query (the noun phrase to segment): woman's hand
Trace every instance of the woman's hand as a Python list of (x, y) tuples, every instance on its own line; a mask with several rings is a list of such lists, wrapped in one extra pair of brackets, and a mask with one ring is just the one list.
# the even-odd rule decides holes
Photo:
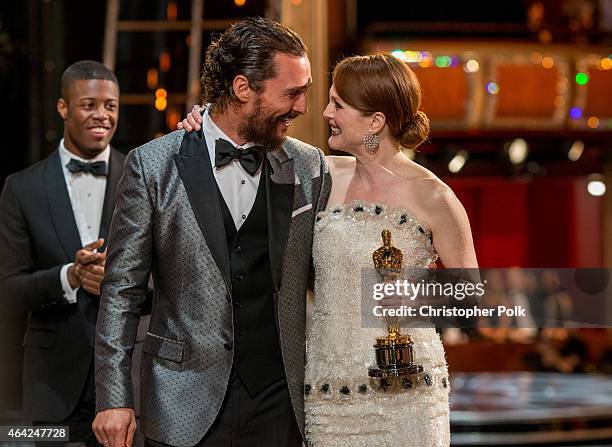
[(188, 114), (186, 118), (176, 124), (179, 130), (184, 130), (187, 132), (198, 131), (201, 129), (202, 119), (202, 112), (203, 108), (198, 105), (194, 105), (192, 111)]

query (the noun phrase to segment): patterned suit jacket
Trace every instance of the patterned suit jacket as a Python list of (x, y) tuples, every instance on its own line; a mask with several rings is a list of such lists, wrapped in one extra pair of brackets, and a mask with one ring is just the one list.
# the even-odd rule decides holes
[[(233, 332), (230, 266), (218, 194), (203, 133), (176, 131), (137, 148), (128, 155), (124, 174), (118, 187), (117, 203), (111, 226), (107, 264), (97, 328), (96, 351), (96, 378), (97, 410), (134, 406), (130, 372), (131, 358), (140, 306), (144, 299), (150, 271), (155, 286), (150, 325), (144, 344), (141, 372), (141, 424), (145, 436), (159, 442), (176, 446), (192, 446), (201, 440), (218, 414), (228, 385), (233, 355)], [(283, 360), (295, 416), (302, 433), (304, 428), (303, 397), (305, 342), (305, 297), (311, 263), (313, 229), (317, 212), (325, 207), (332, 184), (322, 151), (297, 140), (288, 137), (281, 150), (267, 155), (271, 175), (266, 177), (271, 269), (275, 292), (274, 296)]]

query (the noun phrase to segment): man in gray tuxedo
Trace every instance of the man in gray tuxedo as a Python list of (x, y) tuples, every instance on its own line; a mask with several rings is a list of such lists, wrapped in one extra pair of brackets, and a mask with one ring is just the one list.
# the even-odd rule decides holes
[(203, 99), (207, 105), (200, 132), (175, 131), (130, 152), (119, 188), (112, 223), (96, 340), (96, 383), (97, 415), (93, 425), (98, 441), (109, 447), (130, 445), (135, 427), (130, 367), (139, 310), (144, 298), (150, 271), (156, 284), (150, 326), (145, 340), (141, 374), (141, 428), (150, 445), (195, 446), (302, 446), (304, 424), (303, 404), (305, 297), (311, 262), (313, 228), (317, 212), (325, 207), (331, 183), (322, 151), (285, 135), (292, 120), (307, 111), (307, 91), (311, 83), (310, 65), (303, 42), (297, 34), (276, 22), (254, 17), (235, 24), (211, 44), (207, 52), (202, 77)]

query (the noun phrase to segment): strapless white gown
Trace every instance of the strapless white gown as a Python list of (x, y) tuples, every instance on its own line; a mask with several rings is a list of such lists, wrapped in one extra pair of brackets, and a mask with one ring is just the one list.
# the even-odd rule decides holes
[(315, 271), (315, 292), (311, 330), (308, 336), (305, 387), (306, 438), (310, 447), (448, 446), (450, 442), (449, 409), (448, 399), (450, 387), (444, 350), (440, 338), (433, 327), (408, 328), (402, 331), (410, 336), (414, 344), (415, 363), (423, 365), (424, 374), (418, 383), (383, 390), (367, 376), (368, 367), (375, 364), (373, 345), (377, 336), (385, 335), (385, 328), (365, 328), (361, 325), (361, 280), (362, 268), (368, 268), (373, 272), (372, 253), (382, 245), (381, 231), (388, 228), (392, 234), (392, 244), (403, 251), (404, 267), (426, 267), (437, 259), (429, 229), (407, 209), (390, 208), (383, 205), (355, 201), (350, 204), (336, 205), (319, 214), (315, 230), (313, 252)]

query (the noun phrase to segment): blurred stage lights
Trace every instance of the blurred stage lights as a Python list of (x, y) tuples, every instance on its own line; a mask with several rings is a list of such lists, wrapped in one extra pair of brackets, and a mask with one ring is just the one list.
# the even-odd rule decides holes
[(441, 68), (446, 68), (451, 67), (453, 62), (451, 57), (447, 56), (436, 56), (435, 59), (435, 63), (436, 67)]
[(500, 89), (498, 84), (495, 82), (489, 82), (486, 87), (488, 93), (491, 94), (498, 94)]
[(167, 107), (167, 99), (165, 98), (156, 98), (155, 103), (155, 108), (159, 111), (164, 111)]
[(580, 140), (576, 140), (572, 145), (568, 151), (567, 155), (569, 160), (574, 162), (579, 160), (583, 153), (585, 147), (584, 142)]
[(535, 52), (531, 54), (531, 61), (536, 64), (538, 64), (542, 62), (543, 58), (541, 53)]
[(393, 50), (391, 53), (391, 55), (398, 59), (402, 61), (407, 62), (404, 51), (400, 50)]
[(147, 72), (147, 86), (149, 89), (153, 89), (158, 83), (158, 70), (155, 68), (150, 68)]
[(423, 52), (421, 56), (421, 60), (417, 63), (421, 68), (425, 68), (432, 67), (433, 64), (431, 56), (429, 53)]
[(602, 58), (600, 62), (600, 69), (604, 70), (608, 70), (612, 69), (612, 60), (609, 58)]
[(456, 174), (463, 168), (469, 156), (468, 152), (465, 150), (459, 150), (455, 155), (450, 161), (448, 165), (448, 170), (452, 173)]
[(508, 147), (508, 155), (509, 159), (513, 164), (517, 165), (523, 163), (526, 159), (528, 155), (529, 151), (527, 143), (523, 138), (518, 138), (513, 140)]
[(431, 53), (427, 51), (416, 51), (396, 49), (390, 52), (391, 55), (404, 62), (414, 64), (418, 64), (420, 67), (425, 68), (434, 66), (438, 68), (448, 68), (457, 66), (459, 63), (459, 58), (456, 56), (440, 55), (433, 57)]
[(170, 70), (171, 66), (171, 56), (169, 52), (167, 51), (163, 51), (160, 53), (159, 60), (159, 67), (162, 72), (167, 72)]
[(166, 90), (162, 88), (158, 88), (155, 93), (156, 98), (154, 103), (155, 107), (158, 111), (162, 111), (166, 109), (167, 107), (167, 92)]
[(582, 116), (582, 110), (578, 107), (572, 107), (570, 110), (570, 116), (572, 119), (577, 120), (581, 118)]
[(174, 2), (169, 2), (167, 6), (167, 19), (170, 21), (176, 21), (178, 12), (177, 8), (177, 4)]
[(587, 192), (591, 195), (595, 197), (599, 197), (603, 196), (606, 192), (606, 185), (603, 176), (599, 174), (595, 174), (590, 176), (587, 186)]
[(391, 52), (392, 55), (398, 59), (408, 63), (419, 63), (423, 61), (423, 53), (416, 51), (405, 51), (398, 49)]
[(587, 123), (588, 127), (592, 129), (596, 129), (598, 128), (600, 124), (600, 120), (596, 117), (594, 116), (592, 116), (587, 119)]
[(466, 62), (465, 67), (465, 71), (469, 73), (474, 73), (478, 72), (480, 67), (478, 61), (474, 59), (471, 59)]
[(580, 72), (576, 74), (575, 79), (576, 83), (580, 85), (585, 85), (588, 83), (589, 79), (588, 75), (587, 74), (583, 72)]
[(543, 58), (541, 63), (544, 68), (552, 68), (554, 65), (554, 59), (548, 56)]

